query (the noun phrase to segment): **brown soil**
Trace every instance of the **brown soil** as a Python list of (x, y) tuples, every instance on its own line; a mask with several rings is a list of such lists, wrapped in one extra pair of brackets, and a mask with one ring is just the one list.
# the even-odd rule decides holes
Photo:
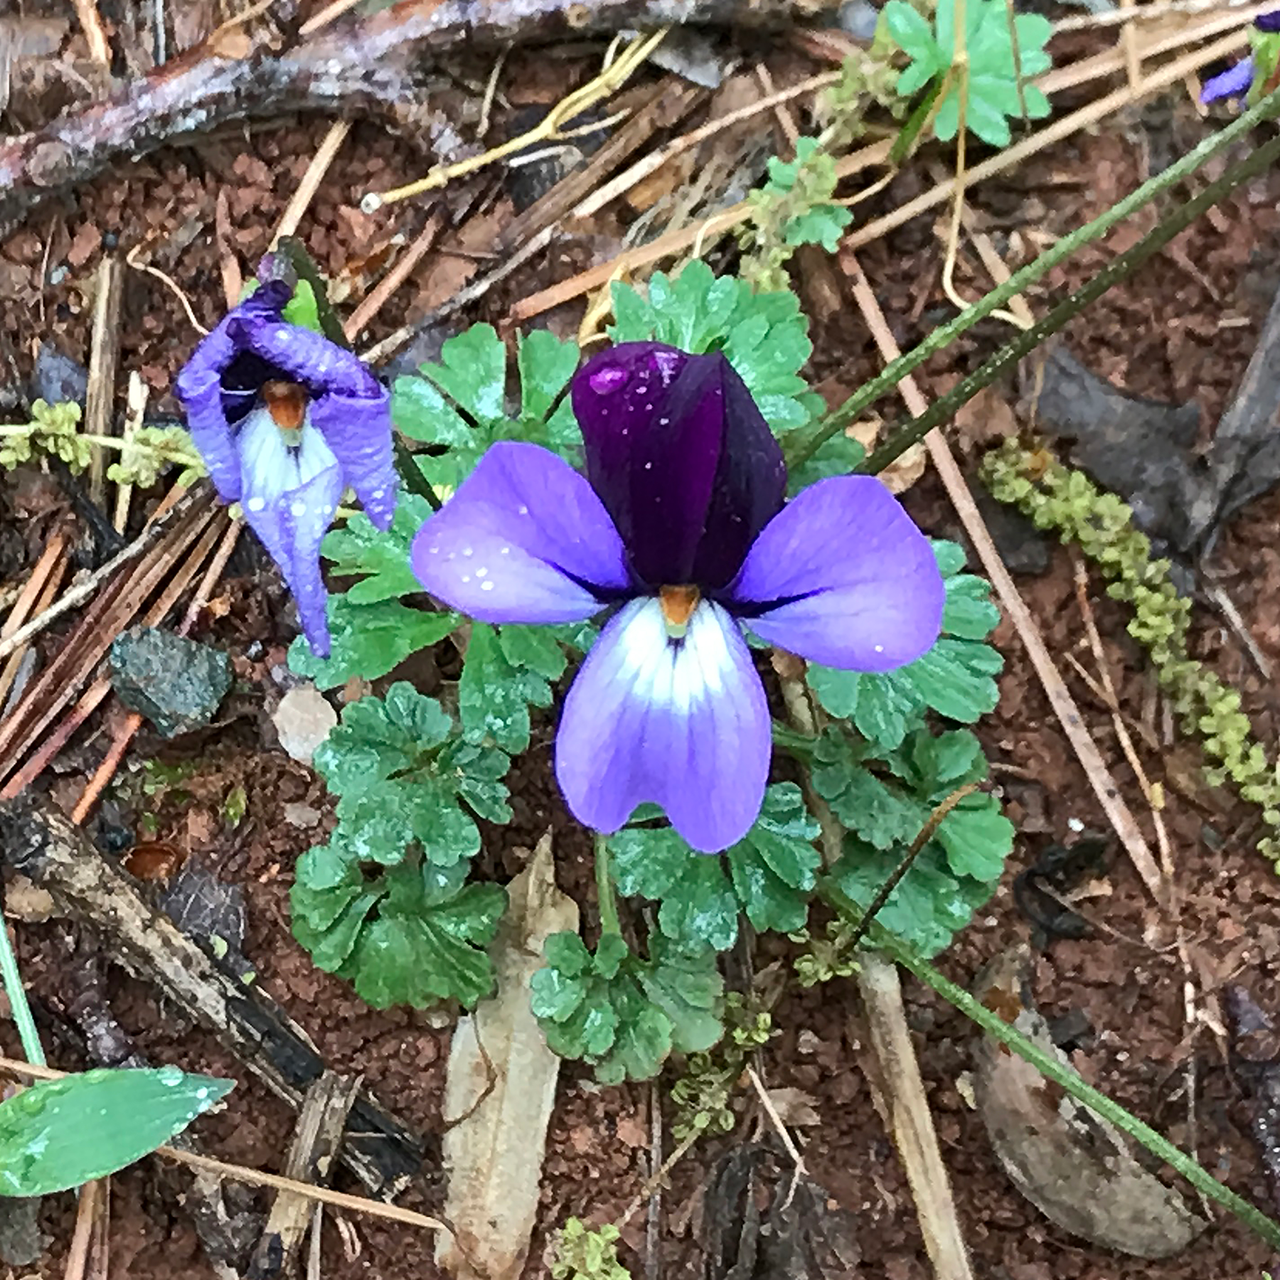
[[(1251, 811), (1195, 786), (1194, 751), (1178, 744), (1143, 763), (1168, 782), (1167, 822), (1196, 981), (1214, 1018), (1191, 1030), (1185, 1025), (1177, 954), (1153, 943), (1148, 899), (1122, 854), (1114, 856), (1084, 909), (1096, 927), (1086, 939), (1051, 941), (1035, 961), (1035, 996), (1050, 1017), (1081, 1013), (1088, 1026), (1073, 1060), (1090, 1081), (1196, 1153), (1210, 1171), (1259, 1205), (1270, 1197), (1215, 1026), (1218, 988), (1230, 977), (1267, 1003), (1280, 961), (1280, 886), (1251, 845)], [(331, 1068), (360, 1076), (406, 1123), (438, 1136), (449, 1023), (415, 1011), (372, 1012), (341, 982), (316, 970), (290, 937), (287, 898), (295, 858), (323, 835), (325, 799), (316, 778), (277, 748), (267, 714), (279, 695), (271, 676), (292, 633), (278, 585), (256, 548), (244, 547), (232, 563), (217, 613), (200, 635), (236, 653), (243, 715), (191, 746), (139, 739), (126, 773), (151, 757), (195, 761), (194, 775), (154, 802), (156, 833), (245, 887), (249, 925), (244, 947), (264, 988), (307, 1028)], [(93, 277), (105, 237), (157, 246), (151, 261), (174, 277), (206, 325), (222, 312), (220, 266), (229, 247), (248, 274), (326, 129), (322, 121), (292, 120), (169, 150), (109, 175), (36, 215), (0, 249), (0, 347), (25, 376), (44, 337), (78, 360), (87, 355)], [(1072, 326), (1066, 340), (1085, 363), (1132, 393), (1200, 404), (1208, 433), (1245, 366), (1276, 283), (1280, 178), (1273, 173), (1240, 192)], [(939, 999), (907, 982), (908, 1013), (977, 1274), (995, 1280), (1256, 1280), (1270, 1262), (1264, 1247), (1222, 1214), (1194, 1246), (1172, 1261), (1144, 1262), (1093, 1249), (1051, 1227), (1007, 1182), (959, 1082), (970, 1066), (971, 1026)], [(810, 1094), (821, 1123), (796, 1130), (810, 1173), (856, 1221), (865, 1280), (924, 1280), (929, 1271), (907, 1183), (863, 1076), (866, 1033), (849, 983), (786, 995), (762, 1063), (768, 1082)], [(959, 982), (1031, 929), (1013, 902), (1011, 881), (1048, 844), (1107, 826), (1011, 626), (1003, 623), (995, 639), (1007, 658), (999, 710), (979, 728), (1020, 836), (1001, 890), (942, 961)], [(1037, 252), (1033, 231), (1054, 234), (1075, 226), (1138, 184), (1157, 155), (1187, 147), (1208, 128), (1181, 100), (1050, 150), (974, 196), (1015, 265)], [(543, 1238), (570, 1213), (602, 1224), (622, 1212), (648, 1176), (649, 1086), (602, 1089), (567, 1065), (548, 1141), (540, 1225), (526, 1276), (544, 1276)], [(225, 1110), (195, 1126), (210, 1153), (251, 1167), (278, 1169), (292, 1115), (204, 1033), (177, 1020), (149, 987), (112, 968), (108, 988), (112, 1010), (148, 1058), (238, 1079)], [(371, 126), (358, 124), (322, 184), (301, 231), (322, 269), (339, 276), (398, 230), (411, 237), (425, 217), (413, 204), (361, 215), (360, 194), (418, 172), (416, 153)], [(169, 1178), (148, 1160), (113, 1180), (112, 1273), (136, 1280), (201, 1280), (212, 1273)], [(590, 903), (589, 844), (564, 813), (549, 774), (551, 722), (542, 722), (513, 779), (514, 823), (486, 830), (485, 861), (508, 877), (550, 823), (562, 887)], [(941, 246), (927, 217), (859, 253), (900, 345), (911, 346), (946, 309), (938, 286)], [(1215, 561), (1258, 646), (1280, 662), (1280, 556), (1274, 547), (1280, 495), (1271, 495), (1234, 522)], [(197, 336), (172, 292), (153, 277), (127, 272), (121, 369), (138, 369), (160, 402)], [(426, 1234), (351, 1216), (341, 1234), (330, 1214), (323, 1247), (326, 1277), (420, 1280), (436, 1275)], [(426, 313), (466, 281), (510, 207), (501, 191), (471, 188), (452, 211), (473, 221), (478, 257), (430, 255), (365, 336), (372, 342)], [(674, 1172), (660, 1250), (669, 1276), (700, 1274), (695, 1229), (715, 1161), (746, 1136), (755, 1115), (744, 1098), (738, 1133), (696, 1148)], [(1047, 573), (1019, 581), (1053, 653), (1090, 660), (1074, 595), (1072, 555), (1055, 548)], [(494, 290), (465, 320), (501, 321), (510, 303), (604, 254), (616, 226), (589, 227)], [(1198, 615), (1198, 649), (1241, 690), (1263, 741), (1277, 740), (1277, 699), (1228, 630), (1207, 609)], [(879, 368), (870, 340), (847, 307), (816, 323), (814, 376), (852, 386)], [(70, 927), (55, 923), (17, 926), (18, 957), (40, 1008), (60, 1008)], [(1119, 609), (1096, 591), (1092, 601), (1127, 714), (1142, 722), (1150, 681)], [(1101, 703), (1071, 674), (1067, 676), (1126, 799), (1148, 829), (1147, 810)], [(986, 356), (1003, 334), (993, 320), (926, 368), (925, 391), (939, 391)], [(61, 757), (46, 783), (60, 800), (73, 794), (106, 745), (95, 727)], [(45, 1203), (50, 1255), (30, 1275), (60, 1275), (75, 1209), (71, 1196)], [(1125, 230), (1072, 260), (1047, 282), (1046, 294), (1075, 286), (1132, 239)], [(957, 523), (937, 483), (926, 477), (907, 502), (929, 531), (954, 536)], [(47, 508), (57, 493), (24, 472), (2, 481), (9, 509)], [(33, 522), (3, 568), (11, 578), (37, 553), (45, 524)], [(228, 790), (247, 788), (247, 819), (230, 832), (220, 816)], [(430, 1211), (441, 1199), (437, 1168), (403, 1202)], [(50, 1033), (58, 1066), (85, 1065), (75, 1041)], [(627, 1263), (642, 1275), (640, 1217), (625, 1232)], [(531, 64), (507, 74), (536, 101), (540, 74)], [(1194, 1063), (1196, 1127), (1189, 1129), (1183, 1072)], [(306, 804), (322, 814), (309, 827), (292, 824), (285, 807)], [(227, 198), (230, 244), (214, 236), (217, 202)], [(956, 279), (972, 297), (985, 286), (963, 260)], [(16, 1057), (17, 1037), (2, 1023), (0, 1049)], [(549, 321), (570, 330), (580, 314), (569, 308)], [(809, 304), (821, 282), (798, 279)]]

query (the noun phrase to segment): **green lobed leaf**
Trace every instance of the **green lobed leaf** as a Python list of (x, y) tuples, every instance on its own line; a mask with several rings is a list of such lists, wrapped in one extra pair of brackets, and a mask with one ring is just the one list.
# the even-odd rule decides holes
[(746, 836), (723, 855), (737, 901), (757, 931), (793, 932), (803, 927), (808, 915), (808, 905), (822, 858), (814, 843), (819, 834), (818, 824), (809, 814), (798, 786), (786, 782), (767, 788), (760, 817)]
[(625, 828), (608, 839), (612, 871), (619, 890), (626, 896), (639, 895), (659, 902), (658, 925), (664, 936), (687, 945), (709, 945), (719, 952), (732, 946), (737, 936), (739, 903), (718, 856), (695, 852), (672, 828), (667, 827), (655, 829)]
[(354, 604), (369, 604), (419, 593), (422, 588), (412, 570), (410, 555), (413, 540), (421, 526), (433, 514), (430, 505), (420, 494), (401, 492), (391, 528), (386, 531), (377, 530), (363, 511), (353, 514), (344, 525), (330, 530), (322, 545), (322, 553), (333, 565), (333, 574), (340, 576), (360, 576), (362, 580), (350, 585), (343, 594)]
[(470, 814), (458, 806), (461, 800), (485, 818), (501, 823), (511, 820), (504, 779), (509, 758), (491, 747), (463, 743), (453, 737), (453, 721), (434, 699), (423, 696), (405, 682), (396, 682), (383, 699), (365, 698), (347, 707), (341, 720), (315, 754), (314, 766), (339, 799), (337, 813), (343, 846), (358, 860), (393, 865), (401, 860), (408, 845), (415, 845), (430, 862), (445, 867), (475, 854), (480, 848), (480, 834)]
[(503, 627), (500, 631), (487, 623), (473, 622), (458, 690), (460, 719), (467, 739), (473, 742), (490, 741), (514, 755), (528, 748), (530, 733), (529, 706), (548, 707), (552, 704), (551, 682), (563, 674), (567, 661), (554, 637), (535, 627)]
[(388, 673), (414, 653), (438, 643), (460, 624), (455, 613), (427, 612), (409, 608), (397, 600), (383, 599), (367, 604), (357, 603), (351, 595), (330, 595), (328, 603), (328, 618), (331, 636), (331, 650), (327, 659), (316, 656), (303, 636), (296, 637), (289, 649), (288, 662), (293, 673), (312, 679), (320, 690), (338, 687), (353, 678), (372, 680)]
[(515, 420), (505, 412), (506, 348), (490, 324), (477, 324), (445, 342), (439, 364), (423, 364), (420, 374), (401, 376), (392, 387), (392, 415), (395, 426), (407, 436), (436, 448), (415, 458), (427, 480), (442, 490), (455, 490), (493, 443), (503, 440), (523, 440), (541, 444), (576, 464), (581, 456), (581, 434), (565, 391), (580, 358), (575, 342), (563, 342), (547, 331), (535, 330), (520, 338), (517, 359), (520, 387), (520, 411)]
[[(980, 880), (954, 874), (936, 843), (930, 843), (918, 856), (879, 912), (875, 919), (926, 957), (935, 956), (949, 946), (955, 934), (969, 923), (975, 911), (991, 898), (998, 879)], [(868, 907), (897, 868), (901, 853), (877, 851), (852, 836), (846, 839), (842, 856), (828, 874), (837, 886), (862, 908)]]
[(828, 802), (841, 823), (877, 850), (905, 849), (915, 840), (930, 816), (931, 806), (868, 771), (846, 736), (835, 727), (829, 727), (815, 744), (810, 778), (817, 793)]
[(843, 234), (851, 222), (853, 214), (846, 208), (832, 203), (818, 203), (787, 220), (784, 230), (784, 242), (788, 245), (820, 244), (828, 253), (836, 252)]
[(696, 950), (709, 947), (719, 951), (729, 949), (737, 938), (739, 913), (744, 910), (755, 928), (792, 931), (803, 926), (820, 856), (813, 843), (818, 833), (817, 823), (807, 814), (799, 788), (789, 782), (768, 787), (759, 818), (745, 837), (720, 856), (697, 853), (670, 827), (652, 828), (628, 827), (608, 838), (613, 876), (620, 892), (660, 901), (658, 924), (661, 934), (673, 944)]
[(619, 1083), (625, 1079), (647, 1079), (657, 1074), (673, 1047), (688, 1053), (707, 1049), (723, 1035), (721, 1016), (723, 983), (716, 966), (714, 953), (704, 947), (692, 950), (676, 946), (657, 934), (652, 939), (649, 960), (631, 954), (619, 935), (604, 933), (593, 956), (574, 933), (559, 933), (548, 938), (543, 949), (548, 962), (531, 979), (531, 1006), (550, 1048), (561, 1057), (582, 1059), (593, 1066), (601, 1083)]
[(438, 867), (411, 855), (372, 878), (366, 877), (358, 851), (338, 835), (327, 847), (311, 850), (298, 861), (291, 897), (294, 936), (311, 954), (318, 967), (352, 981), (358, 995), (375, 1008), (407, 1003), (422, 1008), (447, 998), (470, 1006), (489, 993), (493, 983), (492, 967), (485, 949), (492, 940), (506, 904), (505, 890), (493, 884), (466, 884), (467, 862)]
[(914, 95), (933, 81), (948, 86), (932, 122), (935, 135), (944, 142), (953, 138), (959, 127), (963, 97), (965, 128), (992, 146), (1007, 146), (1011, 139), (1009, 118), (1040, 118), (1049, 113), (1049, 104), (1042, 92), (1024, 82), (1052, 66), (1044, 47), (1053, 29), (1042, 15), (1018, 14), (1010, 27), (1010, 13), (1004, 0), (965, 0), (966, 75), (944, 80), (952, 66), (955, 47), (955, 0), (938, 0), (933, 28), (906, 0), (889, 0), (882, 11), (889, 36), (913, 59), (898, 79), (897, 91), (904, 96)]
[(0, 1196), (36, 1197), (64, 1190), (118, 1171), (168, 1142), (235, 1087), (231, 1080), (184, 1073), (174, 1066), (153, 1069), (99, 1069), (37, 1084), (0, 1103)]

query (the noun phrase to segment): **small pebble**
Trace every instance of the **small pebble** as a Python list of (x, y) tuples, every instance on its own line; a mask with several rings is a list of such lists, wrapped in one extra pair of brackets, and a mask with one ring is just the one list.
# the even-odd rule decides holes
[(302, 803), (287, 803), (283, 808), (283, 814), (287, 822), (292, 826), (303, 829), (308, 829), (317, 825), (321, 817), (320, 811), (312, 806)]
[(283, 697), (272, 718), (282, 749), (294, 760), (309, 765), (315, 752), (338, 721), (337, 713), (313, 684), (305, 683), (290, 689)]

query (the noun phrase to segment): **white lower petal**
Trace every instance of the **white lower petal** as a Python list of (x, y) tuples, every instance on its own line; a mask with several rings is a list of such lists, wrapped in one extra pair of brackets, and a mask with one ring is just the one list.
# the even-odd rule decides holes
[(630, 601), (607, 625), (566, 697), (557, 743), (556, 766), (559, 782), (574, 816), (601, 831), (617, 830), (641, 802), (661, 804), (682, 836), (695, 848), (712, 852), (739, 840), (757, 816), (767, 777), (771, 747), (768, 710), (762, 686), (735, 621), (721, 606), (705, 600), (696, 605), (683, 640), (669, 638), (659, 600), (647, 598)]
[(337, 459), (318, 430), (305, 418), (301, 428), (286, 432), (277, 424), (266, 406), (258, 406), (242, 420), (236, 440), (241, 469), (243, 503), (247, 511), (260, 512), (273, 506), (281, 496), (301, 487), (336, 464)]

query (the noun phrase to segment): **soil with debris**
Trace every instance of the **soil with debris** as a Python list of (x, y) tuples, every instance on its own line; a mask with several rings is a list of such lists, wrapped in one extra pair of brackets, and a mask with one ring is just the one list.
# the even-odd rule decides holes
[[(1222, 989), (1234, 982), (1271, 1011), (1280, 956), (1280, 881), (1253, 848), (1253, 812), (1198, 780), (1196, 751), (1154, 718), (1151, 675), (1095, 577), (1089, 592), (1126, 721), (1136, 726), (1145, 768), (1165, 784), (1164, 818), (1185, 936), (1183, 949), (1158, 926), (1142, 884), (1112, 840), (1066, 884), (1083, 936), (1050, 935), (1018, 905), (1013, 882), (1050, 851), (1108, 826), (1010, 624), (995, 637), (1007, 660), (998, 710), (978, 727), (1019, 840), (1000, 891), (941, 962), (963, 984), (1011, 944), (1033, 943), (1032, 992), (1087, 1079), (1190, 1151), (1229, 1186), (1264, 1207), (1272, 1198), (1249, 1132), (1248, 1100), (1224, 1042)], [(375, 1012), (311, 963), (289, 934), (288, 895), (295, 859), (327, 831), (329, 803), (315, 775), (280, 750), (272, 725), (293, 617), (276, 575), (254, 543), (243, 539), (196, 634), (232, 654), (236, 686), (214, 725), (168, 743), (143, 731), (94, 827), (100, 840), (141, 841), (243, 888), (247, 925), (242, 947), (261, 985), (306, 1029), (331, 1069), (357, 1076), (407, 1124), (438, 1140), (451, 1018), (409, 1010)], [(177, 412), (168, 387), (198, 336), (179, 291), (206, 327), (222, 313), (226, 264), (248, 277), (327, 129), (306, 118), (224, 130), (111, 171), (66, 199), (46, 204), (0, 246), (0, 388), (28, 385), (42, 344), (87, 362), (95, 276), (105, 253), (126, 252), (168, 277), (126, 270), (119, 369), (140, 373), (160, 414)], [(1133, 394), (1199, 406), (1206, 439), (1244, 369), (1280, 280), (1280, 173), (1246, 186), (1073, 324), (1064, 339), (1086, 367)], [(847, 1212), (866, 1280), (924, 1280), (930, 1273), (908, 1185), (868, 1085), (866, 1034), (852, 985), (842, 982), (785, 996), (760, 1066), (768, 1085), (798, 1091), (794, 1130), (810, 1177), (825, 1190), (813, 1213)], [(1090, 1247), (1052, 1227), (1008, 1182), (971, 1103), (973, 1027), (948, 1005), (907, 981), (907, 1011), (977, 1275), (1000, 1280), (1255, 1280), (1276, 1263), (1250, 1233), (1216, 1210), (1204, 1235), (1173, 1259), (1145, 1262)], [(523, 197), (495, 175), (466, 183), (441, 200), (360, 212), (360, 197), (421, 173), (422, 154), (376, 126), (357, 123), (320, 186), (299, 233), (349, 306), (369, 289), (393, 249), (415, 238), (432, 207), (457, 228), (410, 276), (359, 342), (366, 347), (427, 316), (494, 263), (496, 236)], [(201, 1030), (186, 1024), (62, 920), (15, 924), (20, 964), (59, 1066), (89, 1065), (69, 1012), (81, 968), (106, 964), (105, 999), (133, 1046), (150, 1060), (237, 1078), (226, 1107), (193, 1127), (209, 1154), (255, 1168), (278, 1170), (294, 1115)], [(973, 192), (973, 206), (1011, 267), (1106, 207), (1209, 130), (1180, 94), (1037, 155)], [(567, 1063), (549, 1133), (538, 1230), (525, 1276), (546, 1276), (545, 1234), (573, 1214), (601, 1224), (621, 1215), (650, 1174), (650, 1110), (663, 1091), (640, 1085), (604, 1089)], [(110, 1257), (113, 1274), (143, 1280), (213, 1276), (172, 1170), (151, 1159), (112, 1179)], [(698, 1146), (673, 1171), (651, 1267), (643, 1212), (624, 1229), (625, 1259), (638, 1275), (700, 1276), (707, 1219), (727, 1212), (717, 1171), (770, 1128), (744, 1093), (736, 1133)], [(542, 719), (512, 778), (513, 824), (485, 830), (484, 864), (505, 879), (551, 826), (561, 888), (590, 903), (589, 841), (565, 814), (549, 773), (552, 722)], [(1266, 661), (1280, 663), (1280, 494), (1269, 495), (1232, 522), (1213, 553), (1212, 567)], [(953, 311), (939, 289), (943, 245), (930, 213), (858, 252), (898, 342), (906, 349)], [(873, 346), (842, 288), (835, 260), (805, 253), (797, 259), (795, 281), (814, 324), (814, 378), (833, 399), (879, 369)], [(421, 331), (411, 349), (420, 358), (469, 321), (502, 322), (514, 301), (615, 254), (627, 227), (608, 211), (564, 236), (463, 313)], [(1009, 563), (1041, 567), (1017, 578), (1052, 654), (1093, 666), (1077, 601), (1073, 555), (1012, 521), (999, 523)], [(323, 1275), (419, 1280), (436, 1275), (428, 1233), (339, 1211), (325, 1214)], [(26, 467), (0, 478), (0, 581), (21, 581), (54, 525), (73, 520), (66, 483)], [(1196, 652), (1240, 690), (1263, 742), (1280, 735), (1277, 695), (1229, 624), (1203, 604), (1197, 611)], [(103, 755), (121, 710), (94, 717), (36, 784), (69, 808)], [(496, 120), (554, 99), (588, 65), (512, 55)], [(1062, 668), (1129, 805), (1149, 832), (1149, 808), (1119, 746), (1109, 710), (1064, 661)], [(1005, 332), (991, 319), (927, 365), (921, 383), (935, 395), (990, 354)], [(76, 1213), (73, 1196), (48, 1197), (41, 1222), (50, 1249), (25, 1275), (60, 1276)], [(1061, 267), (1029, 301), (1078, 286), (1133, 239), (1126, 227)], [(957, 517), (929, 475), (905, 499), (931, 534), (959, 537)], [(83, 92), (73, 79), (14, 94), (9, 128)], [(921, 190), (935, 160), (921, 160), (876, 199), (872, 215)], [(766, 58), (778, 86), (812, 73), (813, 65), (785, 47)], [(974, 413), (962, 419), (958, 443), (972, 464), (991, 424)], [(400, 1201), (429, 1213), (442, 1202), (438, 1168)], [(961, 253), (956, 283), (971, 298), (986, 289), (980, 265)], [(582, 309), (572, 303), (544, 317), (560, 333), (575, 331)], [(1183, 1000), (1188, 978), (1199, 995), (1200, 1016), (1189, 1026)], [(787, 959), (790, 944), (769, 939), (756, 960)], [(422, 660), (411, 673), (428, 693), (439, 676)], [(87, 50), (73, 38), (64, 66), (82, 69)], [(0, 1050), (17, 1057), (17, 1036), (0, 1022)], [(247, 1190), (234, 1208), (263, 1210), (266, 1197)], [(227, 802), (242, 789), (244, 818), (232, 824)], [(480, 84), (446, 91), (475, 103)], [(52, 652), (70, 622), (41, 641)]]

